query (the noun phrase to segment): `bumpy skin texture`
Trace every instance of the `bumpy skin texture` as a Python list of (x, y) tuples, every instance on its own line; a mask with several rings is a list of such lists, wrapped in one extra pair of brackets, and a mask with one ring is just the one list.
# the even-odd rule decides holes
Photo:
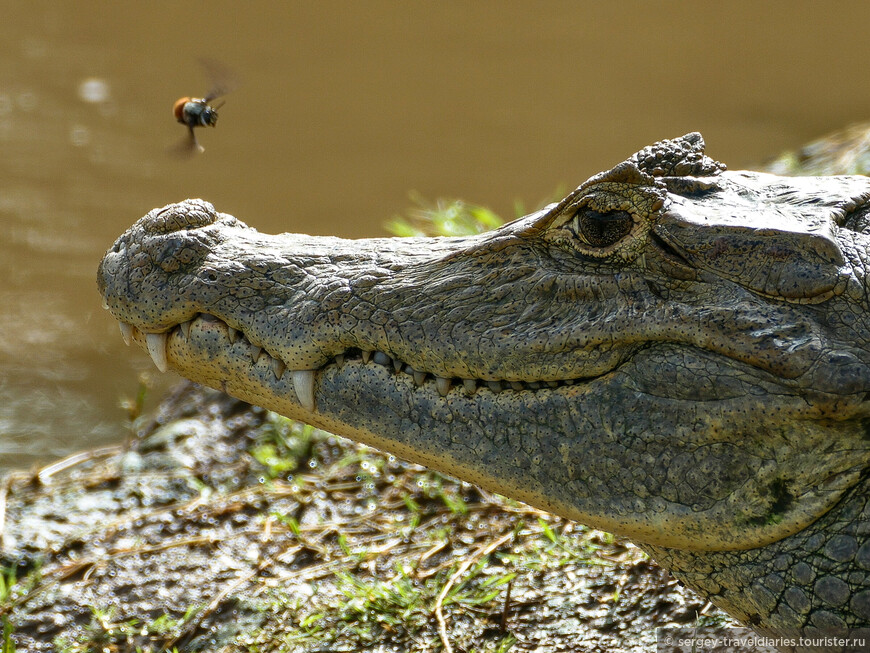
[(787, 178), (750, 172), (729, 172), (705, 155), (699, 134), (647, 147), (611, 170), (594, 176), (558, 203), (482, 236), (459, 238), (346, 240), (290, 234), (265, 236), (197, 199), (151, 211), (118, 240), (100, 264), (98, 287), (125, 335), (148, 349), (157, 364), (235, 396), (389, 451), (578, 521), (633, 538), (689, 584), (731, 613), (765, 632), (784, 633), (807, 627), (868, 625), (870, 549), (865, 501), (870, 453), (870, 311), (866, 274), (870, 245), (870, 180), (862, 177)]
[[(870, 543), (870, 506), (867, 501), (870, 484), (866, 478), (849, 492), (842, 502), (805, 530), (768, 546), (744, 551), (712, 552), (697, 553), (645, 545), (640, 545), (661, 564), (735, 618), (775, 636), (794, 638), (799, 630), (806, 635), (854, 630), (852, 636), (862, 635), (870, 644)], [(839, 649), (828, 646), (817, 649), (827, 651)]]

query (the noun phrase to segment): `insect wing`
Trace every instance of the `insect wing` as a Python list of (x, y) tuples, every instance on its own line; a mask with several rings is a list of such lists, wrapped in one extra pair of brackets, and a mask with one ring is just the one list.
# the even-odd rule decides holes
[(204, 58), (199, 60), (209, 83), (210, 89), (203, 99), (207, 103), (217, 98), (225, 95), (233, 91), (238, 85), (236, 76), (229, 67), (222, 63), (213, 59), (208, 58)]

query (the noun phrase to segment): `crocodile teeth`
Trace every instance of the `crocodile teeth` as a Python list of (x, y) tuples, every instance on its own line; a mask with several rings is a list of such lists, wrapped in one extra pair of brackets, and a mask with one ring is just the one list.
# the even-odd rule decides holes
[(416, 386), (422, 386), (425, 381), (426, 377), (426, 373), (421, 371), (414, 370), (413, 373), (414, 382)]
[(190, 331), (192, 320), (188, 320), (179, 324), (179, 326), (186, 340), (189, 340)]
[(277, 358), (271, 358), (271, 368), (274, 375), (276, 379), (280, 379), (286, 369), (286, 365), (281, 359)]
[(362, 350), (361, 353), (363, 363), (366, 364), (370, 361), (373, 354), (373, 352), (372, 351)]
[(315, 412), (314, 387), (314, 379), (315, 375), (313, 370), (298, 370), (292, 372), (293, 383), (296, 394), (301, 405), (307, 410), (311, 412)]
[(166, 349), (168, 337), (166, 333), (146, 333), (146, 339), (147, 349), (154, 363), (160, 372), (166, 372), (168, 368), (166, 353)]
[(446, 396), (449, 392), (451, 385), (451, 380), (447, 378), (443, 377), (435, 377), (437, 390), (441, 396)]
[(473, 379), (463, 379), (463, 386), (466, 392), (470, 395), (476, 394), (477, 386), (477, 381)]
[(119, 321), (120, 332), (125, 343), (128, 347), (130, 345), (133, 332), (133, 327), (128, 323), (121, 321)]
[(227, 332), (228, 338), (231, 344), (234, 344), (238, 338), (239, 332), (234, 328), (227, 326)]

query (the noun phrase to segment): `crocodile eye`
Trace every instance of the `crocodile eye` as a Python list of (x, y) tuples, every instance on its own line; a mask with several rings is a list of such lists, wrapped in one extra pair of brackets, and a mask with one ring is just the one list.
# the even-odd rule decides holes
[(572, 225), (576, 233), (585, 243), (594, 247), (606, 247), (614, 244), (626, 236), (631, 232), (634, 221), (631, 215), (625, 211), (615, 211), (603, 213), (583, 207), (577, 211), (572, 220)]

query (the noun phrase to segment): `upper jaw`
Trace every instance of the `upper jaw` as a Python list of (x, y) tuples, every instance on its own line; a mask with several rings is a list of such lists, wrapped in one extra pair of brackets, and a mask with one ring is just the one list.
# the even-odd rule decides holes
[[(703, 300), (717, 279), (686, 282), (670, 302), (656, 295), (643, 274), (550, 273), (498, 261), (528, 244), (520, 237), (546, 210), (484, 236), (465, 239), (427, 239), (424, 243), (397, 238), (354, 241), (296, 235), (279, 238), (262, 235), (201, 201), (190, 201), (150, 212), (117, 241), (100, 264), (98, 284), (107, 307), (120, 322), (122, 335), (129, 341), (135, 329), (143, 334), (141, 341), (161, 371), (172, 365), (165, 346), (172, 331), (186, 336), (194, 319), (219, 320), (231, 338), (244, 337), (256, 359), (262, 351), (271, 356), (278, 377), (286, 371), (300, 379), (300, 394), (308, 399), (308, 373), (347, 356), (387, 358), (400, 372), (437, 381), (440, 391), (461, 385), (467, 388), (561, 384), (593, 379), (614, 370), (645, 344), (666, 341), (701, 347), (768, 372), (788, 383), (840, 383), (842, 372), (826, 374), (822, 353), (835, 348), (804, 308), (769, 303), (734, 285), (720, 307)], [(561, 344), (544, 345), (537, 339), (546, 329), (535, 324), (535, 311), (546, 313), (548, 328), (561, 334)], [(506, 289), (485, 308), (472, 305), (473, 295), (501, 283)], [(856, 380), (870, 376), (860, 357), (849, 353)], [(551, 297), (563, 295), (570, 314), (560, 315)], [(403, 290), (402, 279), (414, 279), (417, 291)], [(223, 268), (246, 271), (242, 282)], [(450, 313), (450, 325), (439, 317), (439, 311)], [(516, 306), (511, 318), (503, 309)]]
[[(619, 351), (598, 353), (585, 363), (578, 354), (553, 352), (553, 361), (540, 363), (547, 358), (517, 351), (509, 358), (498, 352), (498, 341), (517, 328), (498, 316), (502, 326), (482, 335), (473, 331), (485, 322), (482, 306), (462, 317), (463, 308), (456, 308), (455, 336), (446, 333), (437, 311), (456, 303), (458, 294), (480, 296), (474, 271), (461, 281), (450, 280), (453, 271), (436, 272), (442, 262), (448, 269), (457, 253), (472, 251), (488, 240), (512, 241), (513, 226), (486, 238), (428, 239), (421, 245), (410, 239), (374, 239), (355, 241), (286, 234), (279, 238), (259, 234), (233, 218), (216, 213), (208, 204), (196, 202), (192, 211), (187, 203), (154, 211), (134, 225), (105, 256), (99, 268), (98, 285), (106, 306), (119, 321), (125, 340), (130, 341), (133, 327), (144, 334), (142, 341), (160, 370), (169, 367), (163, 342), (174, 329), (186, 333), (191, 320), (203, 315), (215, 318), (292, 371), (317, 369), (353, 351), (365, 357), (380, 351), (401, 368), (471, 387), (471, 382), (506, 384), (567, 382), (599, 375), (614, 368), (623, 356)], [(459, 335), (481, 339), (481, 356), (471, 356), (455, 342)], [(414, 278), (433, 290), (407, 291), (400, 280)], [(491, 270), (493, 278), (510, 278), (513, 273), (509, 265)], [(195, 219), (189, 227), (182, 221), (191, 212)], [(173, 261), (183, 256), (187, 271)], [(214, 219), (202, 218), (202, 205)], [(420, 348), (418, 341), (430, 343), (430, 348)], [(221, 272), (232, 268), (241, 274)], [(140, 271), (150, 266), (149, 275)]]

